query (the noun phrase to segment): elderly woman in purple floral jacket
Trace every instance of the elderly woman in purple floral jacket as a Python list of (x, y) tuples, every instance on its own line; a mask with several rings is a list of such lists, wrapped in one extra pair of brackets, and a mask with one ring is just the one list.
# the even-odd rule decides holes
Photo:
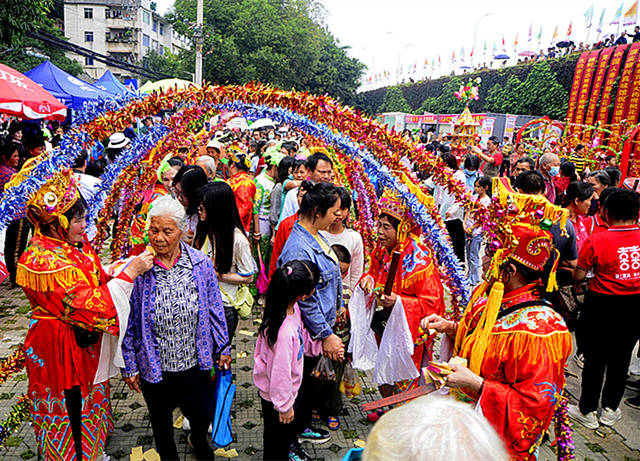
[(205, 460), (214, 459), (213, 451), (208, 443), (207, 430), (213, 416), (214, 402), (214, 391), (210, 373), (215, 358), (219, 353), (218, 366), (228, 368), (231, 362), (228, 336), (224, 310), (213, 264), (208, 256), (180, 242), (185, 226), (185, 210), (175, 199), (165, 196), (155, 202), (150, 212), (149, 241), (156, 254), (153, 268), (135, 282), (131, 298), (131, 310), (122, 347), (125, 367), (122, 371), (125, 381), (131, 389), (142, 393), (148, 408), (156, 446), (162, 460), (176, 460), (178, 456), (173, 434), (172, 413), (177, 406), (192, 425), (191, 442), (197, 459)]

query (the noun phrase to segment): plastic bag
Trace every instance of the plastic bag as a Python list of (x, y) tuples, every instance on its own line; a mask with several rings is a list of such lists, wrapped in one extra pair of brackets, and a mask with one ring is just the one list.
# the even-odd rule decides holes
[(265, 267), (259, 246), (257, 250), (259, 262), (259, 271), (256, 282), (256, 286), (259, 294), (265, 294), (267, 290), (269, 284), (268, 279), (266, 275), (266, 271)]
[(352, 398), (356, 396), (361, 394), (361, 388), (360, 381), (357, 374), (349, 362), (345, 366), (341, 384), (340, 385), (340, 389), (342, 393), (344, 393), (347, 398)]
[(311, 374), (315, 378), (328, 381), (335, 380), (336, 376), (335, 370), (331, 361), (328, 357), (322, 356), (313, 370)]
[(215, 378), (215, 412), (212, 429), (212, 441), (218, 447), (226, 447), (233, 441), (231, 423), (231, 408), (236, 387), (232, 382), (232, 374), (231, 370), (222, 370), (216, 369)]

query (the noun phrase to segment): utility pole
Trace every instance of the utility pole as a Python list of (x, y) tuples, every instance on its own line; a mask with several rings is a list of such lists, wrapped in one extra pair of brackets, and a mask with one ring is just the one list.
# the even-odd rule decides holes
[(194, 39), (196, 47), (195, 71), (194, 82), (198, 86), (202, 85), (202, 49), (204, 40), (203, 27), (203, 0), (197, 0), (197, 20), (196, 29), (194, 35)]

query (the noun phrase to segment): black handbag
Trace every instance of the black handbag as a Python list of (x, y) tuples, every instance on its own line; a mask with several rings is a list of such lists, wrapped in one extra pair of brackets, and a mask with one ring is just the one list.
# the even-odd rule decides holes
[(371, 330), (379, 337), (382, 337), (387, 323), (391, 313), (391, 309), (382, 308), (374, 311), (370, 325)]
[(90, 331), (76, 325), (72, 325), (76, 342), (80, 348), (88, 348), (96, 344), (100, 339), (100, 332), (96, 331)]

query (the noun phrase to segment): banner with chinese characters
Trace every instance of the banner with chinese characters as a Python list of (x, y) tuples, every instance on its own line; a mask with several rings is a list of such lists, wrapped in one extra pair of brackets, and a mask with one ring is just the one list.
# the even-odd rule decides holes
[(613, 128), (612, 127), (613, 136), (616, 137), (620, 136), (622, 128), (623, 127), (614, 125), (619, 124), (624, 120), (627, 106), (627, 101), (631, 93), (631, 85), (636, 63), (640, 50), (640, 42), (636, 42), (631, 45), (628, 53), (619, 83), (618, 89), (615, 102), (612, 120)]
[(513, 138), (514, 131), (516, 125), (517, 115), (511, 115), (507, 114), (506, 116), (504, 133), (504, 137), (506, 137), (511, 141)]
[(493, 132), (493, 128), (495, 123), (496, 117), (487, 117), (482, 121), (481, 138), (481, 147), (486, 149), (486, 143)]
[[(603, 49), (600, 55), (597, 69), (595, 74), (594, 81), (592, 86), (590, 99), (584, 122), (585, 125), (593, 125), (595, 120), (597, 107), (601, 99), (601, 92), (607, 72), (609, 61), (614, 52), (614, 48), (610, 47)], [(591, 139), (592, 131), (586, 130), (583, 133), (583, 142), (587, 142)]]
[(627, 98), (627, 104), (624, 118), (628, 123), (630, 125), (635, 125), (638, 121), (638, 117), (640, 113), (640, 56), (637, 56), (634, 74), (632, 79), (630, 97)]
[[(570, 97), (568, 108), (567, 117), (567, 122), (573, 122), (576, 110), (576, 106), (581, 87), (582, 79), (587, 61), (590, 53), (589, 52), (585, 52), (581, 54), (581, 55), (576, 64)], [(568, 130), (571, 128), (569, 126)]]
[[(579, 125), (583, 123), (589, 100), (589, 97), (593, 76), (598, 62), (599, 50), (595, 50), (590, 52), (587, 59), (581, 84), (574, 118), (574, 122)], [(578, 137), (583, 128), (580, 127), (576, 127), (574, 132), (577, 131)]]
[(607, 124), (609, 115), (609, 108), (612, 98), (612, 88), (618, 76), (625, 51), (628, 45), (620, 45), (615, 48), (612, 56), (604, 86), (598, 112), (597, 121), (604, 125)]

